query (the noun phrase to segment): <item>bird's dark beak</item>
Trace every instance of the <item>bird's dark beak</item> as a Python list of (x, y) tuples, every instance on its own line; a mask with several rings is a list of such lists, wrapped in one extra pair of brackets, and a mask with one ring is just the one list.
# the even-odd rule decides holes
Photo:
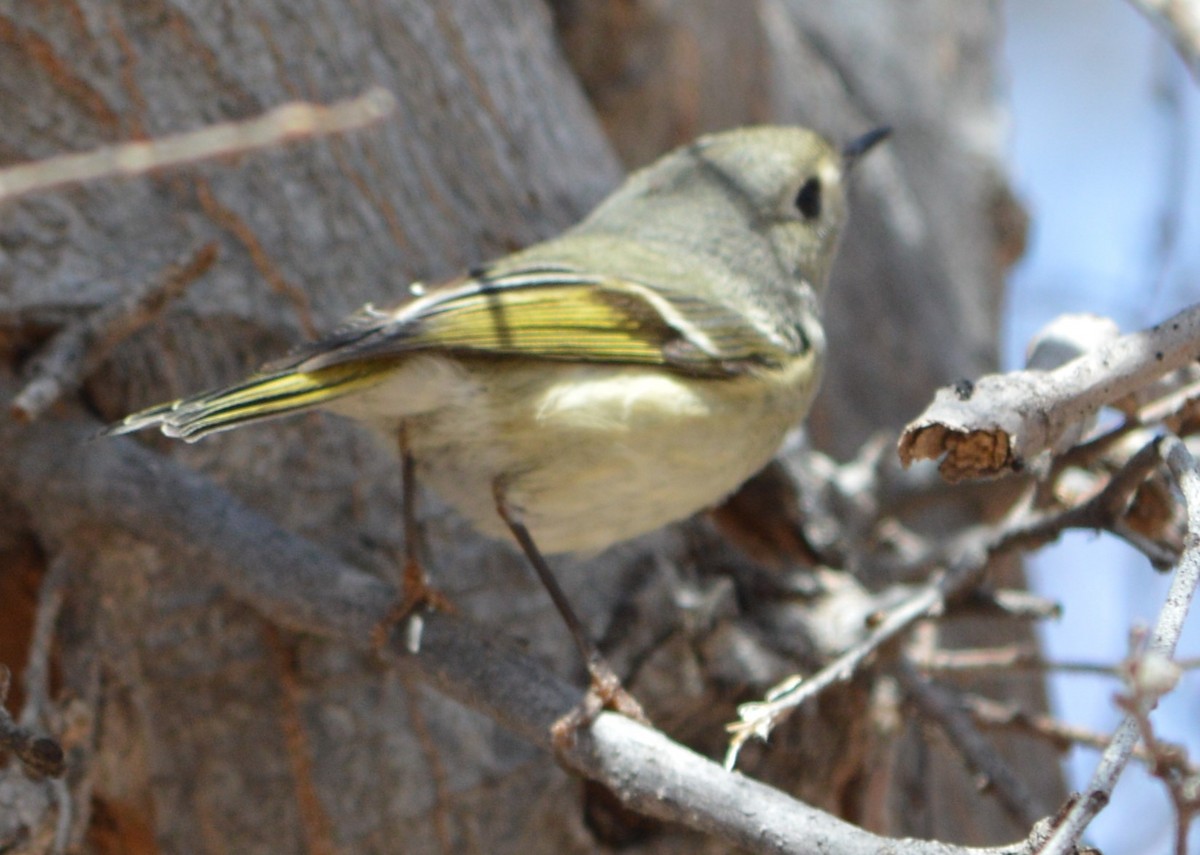
[(851, 169), (868, 151), (891, 135), (892, 129), (887, 126), (882, 126), (866, 133), (845, 144), (842, 149), (843, 165), (846, 170)]

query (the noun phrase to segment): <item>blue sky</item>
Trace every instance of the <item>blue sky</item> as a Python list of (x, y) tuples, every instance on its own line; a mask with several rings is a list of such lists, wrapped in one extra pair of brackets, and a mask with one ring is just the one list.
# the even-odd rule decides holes
[[(1064, 312), (1092, 312), (1112, 316), (1125, 331), (1147, 326), (1198, 300), (1200, 285), (1200, 90), (1164, 39), (1122, 0), (1009, 0), (1005, 5), (1007, 31), (1003, 63), (1010, 116), (1009, 160), (1015, 188), (1033, 216), (1029, 252), (1010, 277), (1003, 356), (1007, 367), (1019, 367), (1028, 338), (1048, 320)], [(1039, 553), (1031, 563), (1034, 587), (1064, 604), (1063, 620), (1047, 625), (1043, 636), (1052, 659), (1115, 662), (1126, 654), (1130, 627), (1153, 621), (1170, 580), (1154, 573), (1140, 556), (1109, 537), (1077, 535)], [(1138, 768), (1130, 767), (1111, 804), (1093, 826), (1089, 840), (1110, 855), (1172, 852), (1173, 815), (1164, 789)], [(1111, 700), (1118, 683), (1098, 677), (1055, 677), (1051, 686), (1055, 712), (1072, 723), (1109, 731), (1120, 717)], [(1193, 760), (1200, 760), (1200, 678), (1187, 676), (1173, 697), (1166, 699), (1153, 718), (1163, 737), (1187, 744)], [(1098, 760), (1096, 752), (1075, 750), (1066, 763), (1072, 787), (1083, 787)], [(1200, 655), (1200, 617), (1193, 616), (1180, 649), (1181, 655)], [(1163, 220), (1177, 225), (1173, 249), (1164, 252)]]

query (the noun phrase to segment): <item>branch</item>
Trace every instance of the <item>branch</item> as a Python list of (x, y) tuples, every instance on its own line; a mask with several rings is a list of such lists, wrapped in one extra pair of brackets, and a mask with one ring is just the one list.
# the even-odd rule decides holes
[[(1066, 752), (1073, 744), (1101, 751), (1111, 743), (1112, 734), (1069, 724), (1043, 713), (1036, 713), (980, 695), (968, 693), (961, 696), (961, 701), (974, 721), (979, 727), (992, 730), (1004, 730), (1020, 733), (1047, 741), (1057, 750)], [(1151, 752), (1143, 747), (1136, 747), (1131, 757), (1149, 766), (1153, 766), (1155, 759)]]
[(948, 481), (995, 476), (1020, 470), (1043, 451), (1053, 449), (1073, 425), (1090, 419), (1100, 408), (1126, 397), (1171, 371), (1185, 366), (1200, 357), (1200, 306), (1192, 306), (1153, 328), (1124, 335), (1051, 371), (1029, 370), (985, 376), (976, 382), (941, 389), (925, 412), (905, 428), (897, 447), (903, 464), (910, 465), (914, 460), (942, 458), (939, 469)]
[(739, 721), (727, 725), (731, 736), (725, 759), (725, 768), (734, 769), (741, 748), (752, 736), (766, 740), (771, 730), (785, 719), (796, 708), (834, 684), (849, 680), (872, 654), (912, 626), (917, 620), (939, 613), (947, 594), (959, 585), (959, 579), (972, 575), (981, 565), (963, 565), (959, 573), (940, 574), (935, 580), (886, 612), (868, 636), (850, 648), (810, 677), (794, 676), (780, 683), (767, 692), (764, 701), (741, 704), (738, 708)]
[(1022, 781), (974, 725), (959, 693), (939, 685), (919, 674), (910, 662), (901, 659), (892, 670), (907, 696), (926, 717), (937, 724), (966, 763), (971, 772), (977, 776), (981, 789), (993, 793), (1001, 806), (1014, 821), (1031, 826), (1042, 814), (1033, 795)]
[(29, 729), (17, 725), (4, 706), (11, 679), (11, 673), (7, 667), (0, 665), (0, 752), (10, 752), (15, 755), (29, 774), (54, 777), (62, 775), (65, 770), (64, 754), (58, 743), (53, 739), (35, 736)]
[[(387, 616), (397, 594), (393, 587), (350, 566), (236, 501), (210, 480), (125, 438), (87, 443), (97, 426), (83, 422), (45, 421), (35, 431), (0, 422), (0, 481), (25, 508), (37, 529), (53, 541), (71, 542), (81, 530), (116, 527), (154, 544), (201, 578), (214, 581), (276, 623), (370, 650), (372, 629)], [(657, 732), (607, 712), (558, 757), (570, 770), (609, 786), (629, 807), (715, 835), (730, 845), (765, 853), (836, 851), (850, 855), (886, 850), (915, 855), (953, 855), (957, 853), (1029, 853), (1033, 844), (1023, 842), (995, 850), (978, 850), (917, 841), (895, 841), (873, 835), (763, 784), (725, 770)], [(551, 749), (550, 726), (578, 703), (583, 692), (548, 673), (541, 664), (493, 637), (484, 637), (463, 620), (437, 613), (425, 615), (419, 654), (407, 654), (401, 626), (393, 635), (388, 653), (420, 679), (486, 715), (531, 743)]]
[(13, 417), (25, 422), (34, 420), (60, 398), (77, 390), (92, 370), (107, 357), (120, 342), (152, 321), (192, 283), (204, 275), (217, 259), (217, 244), (208, 243), (195, 252), (164, 269), (159, 276), (130, 290), (117, 302), (109, 304), (86, 316), (69, 323), (48, 342), (32, 363), (29, 372), (31, 378), (13, 401), (10, 407)]
[[(1047, 660), (1036, 645), (1013, 645), (1001, 647), (966, 648), (931, 651), (911, 660), (921, 672), (937, 675), (948, 675), (958, 673), (1015, 672), (1026, 671), (1086, 674), (1116, 678), (1121, 676), (1118, 666), (1091, 662), (1074, 662)], [(1180, 668), (1187, 667), (1181, 661)]]
[(1137, 723), (1142, 744), (1151, 758), (1148, 770), (1163, 782), (1168, 791), (1176, 812), (1176, 855), (1186, 855), (1188, 831), (1200, 804), (1197, 795), (1197, 772), (1188, 762), (1185, 748), (1158, 739), (1149, 716), (1162, 696), (1176, 687), (1182, 671), (1176, 663), (1158, 654), (1139, 651), (1143, 639), (1136, 637), (1142, 633), (1134, 631), (1134, 652), (1123, 664), (1129, 694), (1117, 697), (1118, 706), (1132, 715)]
[(1193, 76), (1200, 82), (1200, 4), (1194, 0), (1129, 0), (1130, 4), (1147, 18), (1158, 29), (1166, 34)]
[[(1147, 647), (1147, 653), (1170, 659), (1178, 642), (1186, 616), (1200, 579), (1200, 473), (1192, 456), (1177, 437), (1164, 437), (1156, 445), (1184, 498), (1188, 519), (1188, 534), (1185, 550), (1176, 568), (1174, 578)], [(1085, 792), (1076, 798), (1067, 813), (1059, 820), (1053, 833), (1039, 851), (1040, 855), (1062, 855), (1072, 850), (1089, 823), (1107, 803), (1114, 787), (1133, 751), (1139, 736), (1137, 716), (1130, 713), (1119, 725), (1101, 759)]]
[(850, 679), (870, 656), (908, 630), (917, 621), (940, 614), (950, 600), (959, 599), (977, 585), (991, 559), (1010, 550), (1048, 543), (1069, 528), (1105, 529), (1113, 527), (1137, 489), (1160, 461), (1158, 443), (1150, 443), (1137, 452), (1103, 489), (1081, 505), (1051, 513), (1032, 513), (1023, 504), (998, 524), (973, 527), (921, 560), (929, 565), (950, 566), (950, 570), (938, 574), (899, 603), (882, 613), (867, 636), (810, 677), (791, 677), (771, 689), (763, 702), (746, 703), (738, 706), (739, 721), (727, 726), (732, 735), (724, 763), (731, 769), (743, 744), (754, 735), (765, 740), (771, 731), (795, 709), (833, 684)]
[(287, 103), (253, 119), (215, 124), (195, 131), (160, 137), (154, 140), (123, 143), (77, 154), (62, 155), (0, 169), (0, 204), (30, 193), (45, 191), (70, 184), (110, 177), (139, 175), (165, 167), (183, 165), (217, 157), (276, 147), (287, 142), (362, 128), (389, 116), (395, 109), (394, 97), (386, 90), (375, 86), (356, 98), (342, 101), (327, 106), (303, 102)]

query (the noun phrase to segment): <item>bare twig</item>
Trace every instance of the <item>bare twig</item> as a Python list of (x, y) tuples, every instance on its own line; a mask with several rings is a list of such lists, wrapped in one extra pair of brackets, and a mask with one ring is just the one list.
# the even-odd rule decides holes
[(764, 739), (794, 709), (836, 683), (850, 679), (874, 652), (909, 629), (916, 621), (942, 613), (947, 602), (964, 594), (978, 583), (991, 558), (1010, 550), (1048, 543), (1069, 528), (1107, 529), (1120, 517), (1136, 489), (1154, 469), (1159, 459), (1158, 447), (1153, 442), (1137, 452), (1100, 492), (1081, 505), (1060, 511), (1034, 514), (1024, 505), (1015, 508), (1006, 519), (994, 525), (973, 527), (942, 549), (942, 554), (928, 556), (929, 563), (949, 565), (952, 569), (935, 575), (933, 579), (879, 617), (868, 636), (810, 677), (791, 677), (770, 690), (764, 701), (739, 705), (739, 720), (726, 727), (732, 733), (725, 766), (732, 769), (742, 745), (753, 736)]
[(56, 741), (47, 737), (37, 737), (28, 729), (17, 725), (3, 705), (11, 680), (11, 673), (6, 666), (0, 664), (0, 751), (12, 752), (30, 774), (55, 777), (62, 775), (65, 770), (63, 750)]
[(1129, 0), (1130, 4), (1147, 18), (1168, 37), (1193, 76), (1200, 82), (1200, 4), (1194, 0)]
[[(1182, 631), (1183, 624), (1200, 579), (1200, 473), (1193, 458), (1178, 438), (1168, 436), (1160, 440), (1157, 447), (1184, 497), (1188, 520), (1187, 546), (1177, 566), (1172, 584), (1147, 647), (1147, 652), (1168, 658), (1172, 656)], [(1132, 753), (1139, 735), (1136, 717), (1129, 714), (1117, 728), (1084, 793), (1076, 799), (1039, 851), (1043, 855), (1062, 855), (1072, 850), (1087, 826), (1108, 801), (1114, 786)]]
[[(936, 674), (971, 673), (994, 671), (1009, 672), (1026, 670), (1076, 674), (1087, 674), (1117, 678), (1124, 677), (1120, 666), (1089, 662), (1058, 661), (1046, 659), (1037, 647), (1029, 645), (1012, 645), (1003, 647), (947, 650), (932, 651), (913, 661), (914, 665), (924, 672)], [(1192, 657), (1178, 660), (1174, 663), (1181, 671), (1200, 669), (1200, 659)]]
[(149, 141), (129, 142), (78, 154), (63, 155), (0, 169), (0, 203), (34, 192), (42, 192), (66, 185), (108, 177), (141, 175), (156, 169), (278, 146), (291, 141), (357, 129), (377, 122), (391, 114), (395, 107), (394, 97), (384, 89), (376, 87), (357, 97), (326, 106), (304, 102), (287, 103), (253, 119), (215, 124), (195, 131), (160, 137)]
[[(724, 763), (727, 770), (735, 767), (741, 747), (753, 736), (766, 740), (771, 730), (786, 718), (790, 712), (836, 683), (847, 681), (856, 673), (866, 660), (882, 646), (910, 628), (916, 621), (940, 612), (946, 593), (958, 584), (959, 574), (941, 574), (936, 580), (887, 612), (866, 638), (851, 647), (811, 677), (792, 677), (780, 683), (767, 692), (764, 701), (741, 704), (738, 708), (739, 720), (726, 726), (731, 735)], [(962, 575), (978, 568), (963, 566)]]
[(92, 370), (107, 357), (122, 340), (148, 324), (171, 302), (181, 296), (185, 289), (207, 272), (217, 258), (217, 244), (208, 243), (195, 252), (164, 269), (159, 276), (128, 291), (120, 301), (108, 305), (68, 325), (54, 336), (31, 365), (29, 381), (12, 402), (10, 409), (14, 417), (23, 421), (32, 421), (63, 396), (76, 390)]
[(1032, 621), (1054, 619), (1061, 617), (1062, 607), (1060, 603), (1025, 590), (1015, 589), (1000, 589), (994, 590), (978, 589), (955, 601), (953, 611), (947, 616), (960, 617), (990, 616)]
[(989, 648), (942, 650), (929, 652), (918, 660), (914, 659), (912, 663), (923, 672), (937, 674), (1000, 672), (1012, 672), (1024, 670), (1103, 675), (1115, 678), (1119, 676), (1114, 666), (1096, 663), (1072, 662), (1059, 662), (1047, 660), (1035, 645), (1013, 645), (1004, 647)]
[[(1185, 107), (1185, 100), (1189, 86), (1166, 56), (1158, 56), (1155, 63), (1153, 91), (1164, 132), (1161, 136), (1165, 144), (1162, 159), (1164, 167), (1156, 197), (1161, 201), (1156, 217), (1157, 237), (1152, 264), (1153, 276), (1148, 297), (1153, 301), (1162, 295), (1173, 262), (1177, 253), (1185, 213), (1190, 196), (1187, 179), (1190, 172), (1191, 130)], [(1191, 83), (1200, 82), (1200, 4), (1195, 0), (1175, 0), (1171, 2), (1157, 1), (1178, 24), (1190, 15), (1191, 35), (1175, 41), (1183, 55), (1186, 48), (1192, 51), (1190, 69), (1196, 77)]]
[(989, 553), (994, 554), (1014, 549), (1043, 545), (1052, 541), (1069, 529), (1114, 530), (1140, 485), (1154, 472), (1161, 459), (1157, 442), (1150, 442), (1133, 455), (1120, 470), (1113, 474), (1103, 489), (1083, 503), (1063, 510), (1028, 515), (1010, 524), (1001, 524), (990, 541)]
[(1132, 651), (1121, 667), (1128, 692), (1117, 697), (1118, 705), (1136, 720), (1142, 744), (1151, 758), (1150, 772), (1164, 783), (1176, 812), (1176, 855), (1187, 855), (1187, 835), (1193, 818), (1200, 804), (1196, 790), (1198, 773), (1187, 761), (1186, 751), (1180, 746), (1164, 742), (1157, 738), (1150, 716), (1160, 698), (1175, 688), (1182, 673), (1178, 665), (1160, 654), (1143, 650), (1145, 631), (1135, 628), (1131, 642)]
[[(977, 724), (984, 728), (1019, 732), (1045, 740), (1061, 751), (1066, 751), (1072, 744), (1103, 751), (1110, 743), (1113, 735), (1063, 722), (1047, 714), (1030, 712), (1014, 705), (1002, 703), (992, 699), (965, 692), (961, 697), (961, 701)], [(1132, 758), (1149, 765), (1155, 762), (1154, 756), (1142, 746), (1134, 748)]]
[(45, 714), (49, 706), (50, 663), (55, 628), (63, 598), (63, 588), (75, 562), (69, 550), (60, 553), (51, 561), (41, 583), (32, 635), (23, 679), (25, 691), (25, 703), (19, 718), (19, 725), (28, 728), (46, 725)]
[(974, 726), (958, 692), (930, 681), (919, 673), (908, 660), (901, 657), (891, 671), (897, 678), (905, 693), (927, 719), (936, 723), (961, 756), (972, 773), (976, 775), (981, 790), (991, 793), (1013, 820), (1029, 827), (1045, 814), (1028, 788), (999, 754)]

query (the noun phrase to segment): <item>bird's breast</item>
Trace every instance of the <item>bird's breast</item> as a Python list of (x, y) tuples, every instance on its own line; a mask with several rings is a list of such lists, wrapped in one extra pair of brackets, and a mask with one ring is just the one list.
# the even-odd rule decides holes
[(407, 420), (420, 478), (489, 535), (508, 536), (494, 508), (493, 483), (499, 483), (511, 504), (518, 508), (543, 552), (595, 551), (683, 518), (722, 499), (771, 459), (786, 433), (808, 411), (820, 374), (820, 351), (813, 349), (780, 367), (722, 379), (687, 377), (652, 367), (518, 361), (471, 360), (462, 362), (471, 394), (461, 394), (454, 404)]

